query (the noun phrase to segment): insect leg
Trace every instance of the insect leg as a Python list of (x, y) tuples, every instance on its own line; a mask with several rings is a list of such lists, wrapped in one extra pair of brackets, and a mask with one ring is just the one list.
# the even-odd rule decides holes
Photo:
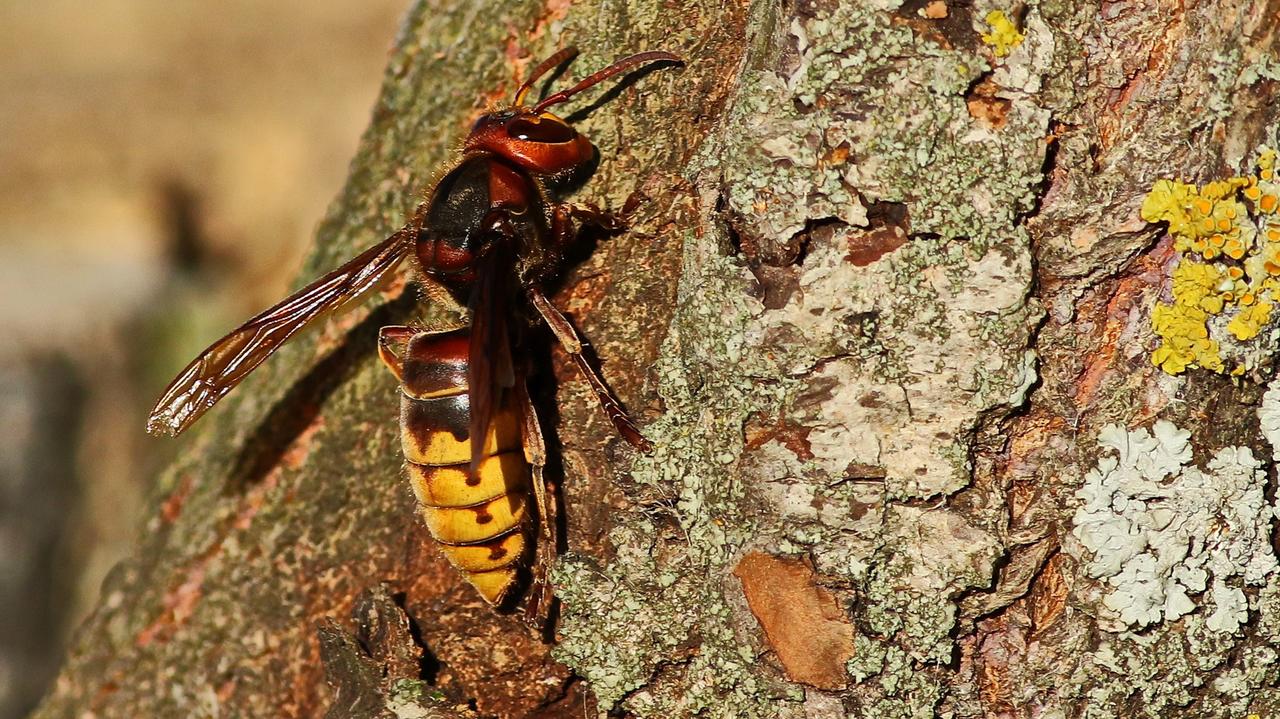
[(545, 444), (534, 406), (529, 396), (526, 384), (522, 378), (517, 381), (515, 389), (521, 409), (522, 423), (522, 444), (525, 457), (530, 469), (538, 516), (538, 535), (530, 591), (525, 610), (526, 622), (545, 627), (555, 597), (548, 574), (558, 548), (554, 495), (545, 480), (543, 471), (546, 464), (546, 453)]
[(563, 247), (571, 243), (578, 231), (575, 221), (581, 226), (595, 227), (610, 232), (617, 232), (626, 228), (627, 224), (622, 215), (604, 211), (590, 204), (578, 205), (563, 203), (552, 206), (551, 225), (553, 242)]
[(528, 298), (550, 328), (564, 349), (568, 352), (594, 392), (603, 410), (621, 436), (636, 449), (648, 455), (654, 447), (641, 433), (596, 371), (584, 357), (581, 339), (571, 324), (536, 286), (526, 289)]
[(397, 325), (382, 326), (379, 331), (378, 348), (379, 357), (395, 376), (398, 380), (403, 381), (403, 353), (407, 347), (407, 342), (419, 331), (409, 326)]

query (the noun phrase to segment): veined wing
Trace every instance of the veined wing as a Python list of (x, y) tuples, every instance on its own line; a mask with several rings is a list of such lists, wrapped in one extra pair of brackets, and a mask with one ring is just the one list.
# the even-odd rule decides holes
[(412, 246), (410, 226), (406, 226), (388, 238), (248, 321), (209, 347), (188, 365), (168, 386), (150, 414), (147, 426), (149, 433), (175, 435), (185, 430), (292, 336), (322, 316), (352, 305), (387, 278)]

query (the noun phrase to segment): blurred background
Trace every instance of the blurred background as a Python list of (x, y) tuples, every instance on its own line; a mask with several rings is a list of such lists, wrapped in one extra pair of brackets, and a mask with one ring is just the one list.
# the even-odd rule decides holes
[(0, 1), (0, 719), (24, 716), (38, 701), (60, 665), (64, 642), (94, 603), (104, 574), (127, 553), (138, 530), (151, 481), (174, 444), (144, 435), (144, 417), (162, 386), (199, 350), (247, 317), (281, 297), (328, 202), (336, 195), (374, 102), (384, 62), (408, 0), (235, 0), (217, 3), (164, 0), (25, 1)]

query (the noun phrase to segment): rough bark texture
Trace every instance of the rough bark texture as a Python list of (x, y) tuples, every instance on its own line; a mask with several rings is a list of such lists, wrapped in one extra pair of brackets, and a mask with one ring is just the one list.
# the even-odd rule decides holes
[[(413, 293), (396, 294), (287, 348), (209, 419), (168, 473), (137, 556), (114, 573), (56, 688), (36, 716), (444, 716), (575, 716), (613, 708), (640, 717), (1233, 716), (1276, 713), (1280, 592), (1263, 492), (1275, 473), (1243, 455), (1272, 456), (1256, 416), (1269, 353), (1234, 380), (1199, 369), (1171, 378), (1150, 363), (1152, 309), (1168, 288), (1173, 251), (1162, 226), (1139, 219), (1141, 201), (1159, 177), (1201, 182), (1249, 172), (1260, 144), (1274, 141), (1275, 6), (1230, 0), (1193, 5), (1035, 2), (1012, 7), (916, 1), (683, 3), (507, 2), (500, 11), (469, 2), (419, 2), (407, 21), (349, 185), (322, 228), (306, 276), (315, 275), (396, 228), (437, 166), (487, 103), (508, 97), (531, 61), (566, 43), (584, 47), (575, 77), (631, 50), (662, 47), (688, 58), (684, 71), (652, 73), (592, 109), (580, 123), (603, 157), (581, 195), (615, 207), (641, 199), (631, 230), (601, 243), (569, 275), (557, 298), (594, 342), (606, 375), (658, 445), (649, 458), (621, 447), (563, 356), (553, 352), (543, 402), (560, 461), (569, 550), (554, 572), (564, 609), (554, 646), (484, 606), (431, 548), (400, 475), (393, 384), (372, 353), (376, 326), (409, 316)], [(1139, 477), (1167, 464), (1176, 476), (1132, 495), (1130, 506), (1156, 504), (1188, 477), (1237, 478), (1254, 504), (1228, 499), (1182, 542), (1198, 548), (1241, 535), (1240, 507), (1262, 538), (1212, 556), (1212, 583), (1157, 551), (1165, 524), (1143, 530), (1155, 570), (1081, 541), (1083, 489), (1106, 479), (1111, 458)], [(1175, 583), (1163, 608), (1134, 619), (1137, 593)], [(757, 594), (773, 580), (811, 609), (789, 611)], [(795, 648), (808, 635), (826, 656), (845, 665), (821, 668)], [(1000, 38), (994, 10), (1004, 10), (1026, 39)]]

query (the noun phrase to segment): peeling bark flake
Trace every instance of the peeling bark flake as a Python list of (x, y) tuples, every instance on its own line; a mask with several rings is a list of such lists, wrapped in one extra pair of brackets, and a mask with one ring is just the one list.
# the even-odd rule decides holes
[(847, 680), (844, 664), (854, 656), (853, 628), (831, 592), (817, 584), (814, 571), (802, 560), (776, 557), (754, 551), (742, 559), (733, 572), (741, 581), (750, 609), (762, 627), (769, 645), (777, 655), (788, 677), (794, 681), (823, 689), (836, 690), (845, 688)]

